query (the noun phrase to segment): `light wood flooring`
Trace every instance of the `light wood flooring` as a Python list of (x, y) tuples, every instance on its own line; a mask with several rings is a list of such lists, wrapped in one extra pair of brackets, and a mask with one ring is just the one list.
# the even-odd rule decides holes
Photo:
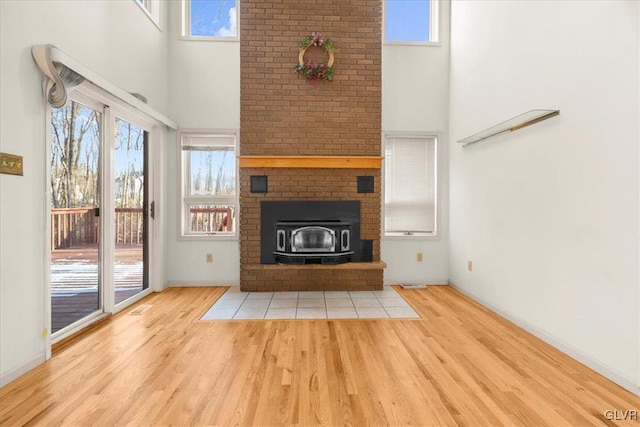
[(459, 425), (474, 426), (519, 425), (537, 426), (638, 425), (638, 421), (607, 421), (605, 411), (640, 410), (640, 399), (445, 285), (421, 290), (398, 290), (423, 318), (419, 319), (347, 320), (244, 320), (202, 321), (198, 320), (226, 288), (172, 288), (140, 301), (154, 306), (138, 317), (123, 311), (64, 348), (44, 364), (0, 390), (0, 425), (70, 425), (74, 426), (153, 425)]

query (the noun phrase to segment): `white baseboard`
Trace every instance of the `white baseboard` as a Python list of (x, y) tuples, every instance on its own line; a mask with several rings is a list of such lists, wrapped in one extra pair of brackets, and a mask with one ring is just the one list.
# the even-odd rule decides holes
[(229, 281), (198, 281), (190, 280), (186, 281), (182, 280), (180, 281), (170, 281), (166, 282), (165, 288), (172, 287), (205, 287), (228, 286), (240, 286), (239, 282)]
[(46, 361), (46, 356), (44, 351), (31, 359), (25, 363), (5, 373), (0, 376), (0, 387), (3, 387), (23, 375), (40, 365)]
[(558, 339), (526, 321), (475, 295), (449, 282), (449, 285), (453, 288), (516, 325), (578, 361), (634, 394), (640, 396), (640, 385), (633, 380), (623, 375), (606, 365), (586, 355), (563, 341)]

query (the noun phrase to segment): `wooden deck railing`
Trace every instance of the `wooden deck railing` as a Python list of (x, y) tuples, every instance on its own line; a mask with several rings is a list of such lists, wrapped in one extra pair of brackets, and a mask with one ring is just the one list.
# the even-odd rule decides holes
[(191, 215), (191, 232), (200, 232), (233, 231), (233, 216), (231, 208), (190, 208), (189, 211)]
[[(97, 243), (99, 235), (99, 223), (95, 209), (87, 208), (73, 208), (69, 209), (51, 209), (51, 245), (53, 250)], [(143, 208), (115, 208), (115, 244), (140, 244), (143, 240)]]
[[(53, 250), (98, 243), (99, 233), (98, 220), (95, 209), (87, 208), (71, 208), (67, 209), (51, 209), (51, 246)], [(115, 208), (115, 244), (139, 244), (143, 242), (143, 208)], [(191, 208), (192, 231), (210, 232), (221, 231), (233, 231), (233, 216), (231, 208)]]
[(51, 249), (57, 249), (91, 244), (98, 242), (98, 224), (95, 209), (79, 208), (71, 208), (69, 209), (51, 209)]

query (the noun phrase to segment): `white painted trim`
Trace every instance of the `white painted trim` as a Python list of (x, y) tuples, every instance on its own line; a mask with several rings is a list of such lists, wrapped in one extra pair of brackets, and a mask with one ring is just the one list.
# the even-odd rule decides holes
[(75, 322), (56, 332), (56, 336), (51, 338), (51, 342), (55, 344), (68, 337), (97, 322), (103, 319), (110, 314), (99, 310)]
[(152, 170), (149, 175), (153, 174), (153, 187), (149, 193), (152, 200), (148, 201), (154, 203), (154, 218), (149, 218), (149, 238), (151, 239), (149, 243), (150, 258), (149, 273), (149, 289), (155, 292), (159, 292), (163, 290), (163, 285), (165, 280), (164, 273), (164, 242), (165, 224), (163, 212), (164, 194), (164, 153), (165, 149), (164, 140), (164, 134), (160, 128), (156, 126), (151, 133), (149, 143), (151, 147), (151, 162), (153, 166)]
[(530, 323), (495, 305), (469, 292), (450, 282), (448, 283), (451, 287), (502, 317), (564, 353), (572, 358), (588, 367), (634, 394), (640, 396), (640, 384), (636, 384), (633, 379), (628, 378), (614, 369), (594, 359), (561, 340), (558, 339)]
[(45, 238), (44, 251), (44, 275), (43, 280), (44, 286), (43, 329), (47, 332), (44, 338), (45, 352), (45, 360), (51, 359), (52, 304), (51, 303), (51, 254), (52, 250), (51, 245), (51, 198), (51, 188), (50, 184), (51, 176), (51, 164), (50, 160), (51, 156), (52, 132), (51, 133), (52, 121), (51, 107), (46, 98), (47, 97), (43, 97), (43, 103), (45, 114), (45, 153), (44, 200), (44, 209), (43, 209), (45, 229), (44, 234)]
[(181, 280), (176, 281), (170, 281), (166, 282), (166, 287), (209, 287), (232, 286), (240, 286), (239, 281), (205, 281), (191, 280), (187, 281)]
[(113, 139), (115, 134), (115, 110), (106, 104), (103, 109), (103, 129), (101, 177), (100, 192), (101, 192), (100, 217), (100, 268), (101, 279), (100, 294), (104, 311), (108, 313), (114, 313), (115, 297), (114, 293), (115, 289), (115, 221), (114, 180), (114, 161), (115, 143)]
[(40, 365), (46, 361), (46, 356), (45, 352), (43, 352), (38, 354), (25, 363), (15, 368), (10, 370), (1, 376), (0, 377), (0, 387), (3, 387)]
[(157, 28), (158, 30), (162, 31), (161, 22), (162, 11), (161, 6), (162, 2), (159, 0), (145, 0), (145, 3), (148, 3), (153, 10), (148, 9), (146, 4), (142, 4), (136, 0), (132, 0), (138, 6)]
[(115, 305), (114, 309), (113, 314), (115, 314), (125, 309), (133, 304), (150, 295), (154, 292), (150, 285), (148, 288), (119, 303)]
[(144, 113), (158, 121), (173, 129), (177, 129), (177, 123), (154, 109), (131, 94), (97, 73), (76, 61), (56, 47), (52, 45), (50, 47), (52, 61), (63, 64), (88, 80), (98, 87), (118, 98), (123, 102)]

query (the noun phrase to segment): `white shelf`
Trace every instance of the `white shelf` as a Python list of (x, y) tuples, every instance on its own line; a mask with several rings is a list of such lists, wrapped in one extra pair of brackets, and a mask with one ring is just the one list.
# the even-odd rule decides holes
[(535, 109), (517, 116), (477, 133), (458, 141), (458, 143), (464, 144), (463, 147), (465, 147), (506, 133), (515, 131), (531, 125), (559, 115), (560, 111), (558, 110), (549, 110)]

